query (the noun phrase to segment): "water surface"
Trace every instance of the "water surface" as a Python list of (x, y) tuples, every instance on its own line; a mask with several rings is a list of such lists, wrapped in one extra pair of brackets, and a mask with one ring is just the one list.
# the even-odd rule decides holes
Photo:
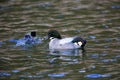
[[(119, 71), (120, 65), (120, 38), (120, 7), (119, 0), (100, 0), (102, 1), (94, 0), (38, 0), (2, 0), (0, 3), (0, 60), (0, 79), (5, 79), (28, 80), (32, 79), (37, 80), (94, 80), (119, 80), (120, 70)], [(45, 38), (49, 29), (55, 29), (59, 31), (62, 35), (64, 37), (79, 35), (87, 40), (86, 51), (84, 52), (80, 50), (76, 50), (60, 51), (53, 52), (49, 51), (48, 46), (48, 41), (44, 40), (40, 44), (31, 46), (22, 46), (16, 47), (14, 42), (10, 42), (10, 40), (15, 39), (19, 39), (23, 38), (26, 33), (34, 30), (37, 31), (37, 36), (41, 38)]]

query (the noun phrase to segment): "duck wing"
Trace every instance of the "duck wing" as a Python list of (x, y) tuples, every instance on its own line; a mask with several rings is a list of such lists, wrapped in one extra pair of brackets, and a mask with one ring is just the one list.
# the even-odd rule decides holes
[(74, 39), (73, 37), (68, 37), (70, 38), (65, 38), (60, 40), (59, 43), (60, 44), (64, 44), (72, 42)]

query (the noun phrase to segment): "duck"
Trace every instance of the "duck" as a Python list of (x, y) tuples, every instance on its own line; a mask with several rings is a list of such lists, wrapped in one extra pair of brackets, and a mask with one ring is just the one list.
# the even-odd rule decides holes
[(58, 31), (56, 30), (49, 30), (48, 33), (48, 39), (50, 39), (49, 45), (49, 49), (52, 50), (59, 50), (63, 49), (61, 50), (68, 49), (80, 49), (84, 50), (85, 44), (86, 46), (87, 41), (79, 36), (70, 37), (64, 38), (62, 38), (62, 37)]
[(36, 31), (31, 31), (33, 32), (28, 33), (23, 36), (25, 37), (16, 41), (16, 46), (21, 46), (30, 45), (37, 44), (41, 43), (41, 39), (37, 37), (36, 36)]

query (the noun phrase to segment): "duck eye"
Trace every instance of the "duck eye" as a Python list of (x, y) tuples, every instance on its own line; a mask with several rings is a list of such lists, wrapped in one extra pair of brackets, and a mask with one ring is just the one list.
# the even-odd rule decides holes
[(50, 37), (50, 40), (54, 39), (54, 37)]

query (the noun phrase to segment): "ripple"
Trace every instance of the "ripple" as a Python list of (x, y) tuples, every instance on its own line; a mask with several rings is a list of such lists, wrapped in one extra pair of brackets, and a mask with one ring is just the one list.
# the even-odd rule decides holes
[(85, 73), (87, 71), (83, 69), (82, 69), (78, 71), (81, 73)]
[(103, 57), (109, 55), (107, 53), (103, 53), (99, 55)]
[(120, 6), (118, 5), (119, 6), (115, 5), (110, 7), (113, 9), (120, 9)]
[(44, 9), (48, 8), (53, 7), (53, 4), (49, 2), (46, 2), (39, 5), (40, 8), (46, 8)]
[(89, 35), (91, 36), (87, 36), (91, 39), (95, 39), (97, 37), (93, 35)]
[(106, 63), (111, 62), (117, 62), (117, 59), (104, 59), (100, 61)]
[(4, 45), (4, 42), (0, 41), (0, 46), (1, 48), (3, 43)]
[(120, 58), (120, 55), (118, 55), (114, 57), (119, 58)]
[(99, 54), (91, 54), (90, 56), (93, 58), (99, 58)]
[(84, 77), (88, 78), (102, 78), (111, 77), (111, 74), (103, 74), (95, 73), (93, 74), (89, 74)]
[(21, 71), (19, 70), (12, 70), (13, 73), (17, 73)]
[(65, 75), (65, 73), (55, 73), (51, 74), (48, 74), (49, 77), (64, 77)]
[(21, 75), (18, 77), (23, 78), (43, 78), (43, 76), (39, 75), (41, 76), (33, 75), (27, 75), (29, 76), (25, 75)]
[(10, 76), (12, 75), (8, 72), (0, 72), (0, 75), (1, 77), (6, 76)]

